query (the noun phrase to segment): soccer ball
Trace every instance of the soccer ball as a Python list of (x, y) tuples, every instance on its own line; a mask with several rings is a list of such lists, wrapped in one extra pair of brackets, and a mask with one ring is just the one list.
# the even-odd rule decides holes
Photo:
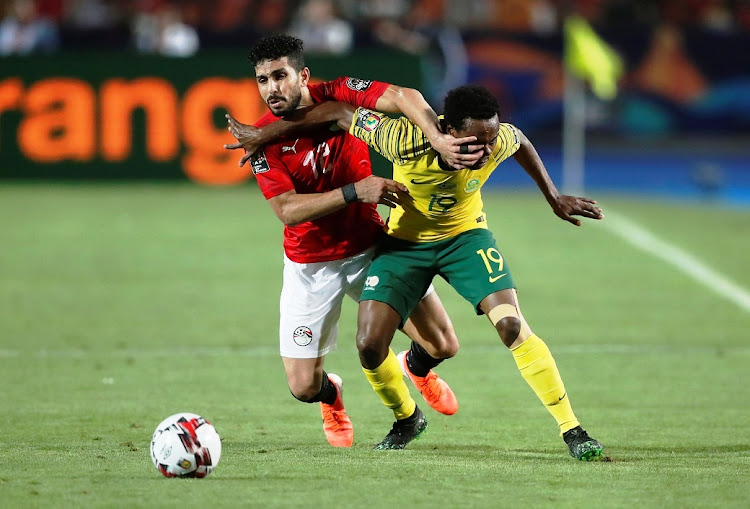
[(178, 413), (163, 420), (157, 427), (152, 437), (150, 449), (153, 462), (157, 469), (166, 477), (190, 477), (203, 478), (212, 472), (219, 462), (221, 454), (221, 440), (213, 425), (197, 414), (189, 413)]

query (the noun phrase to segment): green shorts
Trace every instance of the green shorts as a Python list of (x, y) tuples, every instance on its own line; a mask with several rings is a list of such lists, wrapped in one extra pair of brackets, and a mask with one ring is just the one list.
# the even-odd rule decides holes
[(463, 297), (472, 304), (478, 314), (483, 314), (478, 305), (484, 298), (495, 292), (515, 287), (512, 276), (499, 251), (493, 235), (488, 229), (473, 229), (443, 241), (419, 243), (402, 240), (387, 236), (381, 240), (372, 263), (360, 300), (374, 300), (386, 303), (398, 312), (403, 323), (423, 296), (435, 276), (440, 275)]

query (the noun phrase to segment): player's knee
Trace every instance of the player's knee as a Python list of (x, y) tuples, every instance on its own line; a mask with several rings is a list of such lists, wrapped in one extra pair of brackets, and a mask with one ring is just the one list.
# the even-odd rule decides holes
[(529, 336), (530, 331), (522, 319), (516, 306), (512, 304), (504, 303), (496, 306), (487, 313), (488, 317), (493, 324), (504, 344), (509, 348), (517, 341), (523, 341)]
[(501, 339), (506, 346), (510, 347), (519, 336), (522, 329), (522, 323), (520, 319), (512, 316), (506, 316), (498, 321), (495, 325), (495, 327)]
[(358, 333), (356, 342), (362, 366), (368, 369), (373, 369), (381, 364), (384, 357), (382, 354), (382, 349), (375, 337), (362, 333)]
[(386, 304), (376, 301), (366, 301), (360, 304), (356, 342), (362, 366), (366, 369), (374, 369), (381, 365), (388, 355), (390, 345), (394, 334), (398, 328), (400, 320), (398, 313)]
[(440, 331), (440, 335), (436, 345), (436, 353), (435, 357), (439, 359), (448, 359), (453, 357), (458, 353), (459, 347), (459, 342), (454, 330), (451, 328)]
[(381, 334), (371, 328), (360, 328), (357, 334), (357, 338), (356, 342), (362, 366), (368, 369), (373, 369), (379, 366), (385, 359), (388, 353), (389, 341), (384, 340)]

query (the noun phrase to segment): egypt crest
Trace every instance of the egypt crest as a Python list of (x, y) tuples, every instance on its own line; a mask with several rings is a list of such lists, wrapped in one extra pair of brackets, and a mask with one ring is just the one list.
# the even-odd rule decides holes
[(360, 92), (367, 90), (372, 84), (372, 80), (366, 80), (355, 78), (348, 78), (346, 82), (347, 87), (353, 90)]
[(294, 330), (293, 335), (293, 339), (296, 344), (300, 346), (307, 346), (312, 342), (313, 336), (312, 330), (306, 326), (299, 326)]

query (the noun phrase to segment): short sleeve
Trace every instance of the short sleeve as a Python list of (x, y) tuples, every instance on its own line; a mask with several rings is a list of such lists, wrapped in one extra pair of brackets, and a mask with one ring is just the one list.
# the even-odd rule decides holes
[(506, 123), (501, 123), (499, 126), (498, 138), (496, 147), (493, 153), (493, 158), (498, 164), (506, 159), (516, 153), (520, 146), (520, 141), (518, 133), (516, 129), (512, 124)]
[(359, 107), (354, 114), (349, 133), (365, 142), (379, 153), (392, 162), (400, 164), (412, 159), (419, 157), (432, 148), (426, 137), (418, 127), (404, 117), (393, 119), (382, 113)]
[(251, 164), (253, 173), (264, 196), (267, 200), (274, 197), (294, 189), (294, 185), (287, 168), (280, 160), (273, 146), (264, 149), (251, 159)]
[(333, 101), (338, 101), (345, 102), (357, 107), (374, 108), (378, 100), (383, 94), (389, 85), (388, 83), (381, 82), (350, 77), (340, 77), (335, 80), (308, 87), (315, 102)]

